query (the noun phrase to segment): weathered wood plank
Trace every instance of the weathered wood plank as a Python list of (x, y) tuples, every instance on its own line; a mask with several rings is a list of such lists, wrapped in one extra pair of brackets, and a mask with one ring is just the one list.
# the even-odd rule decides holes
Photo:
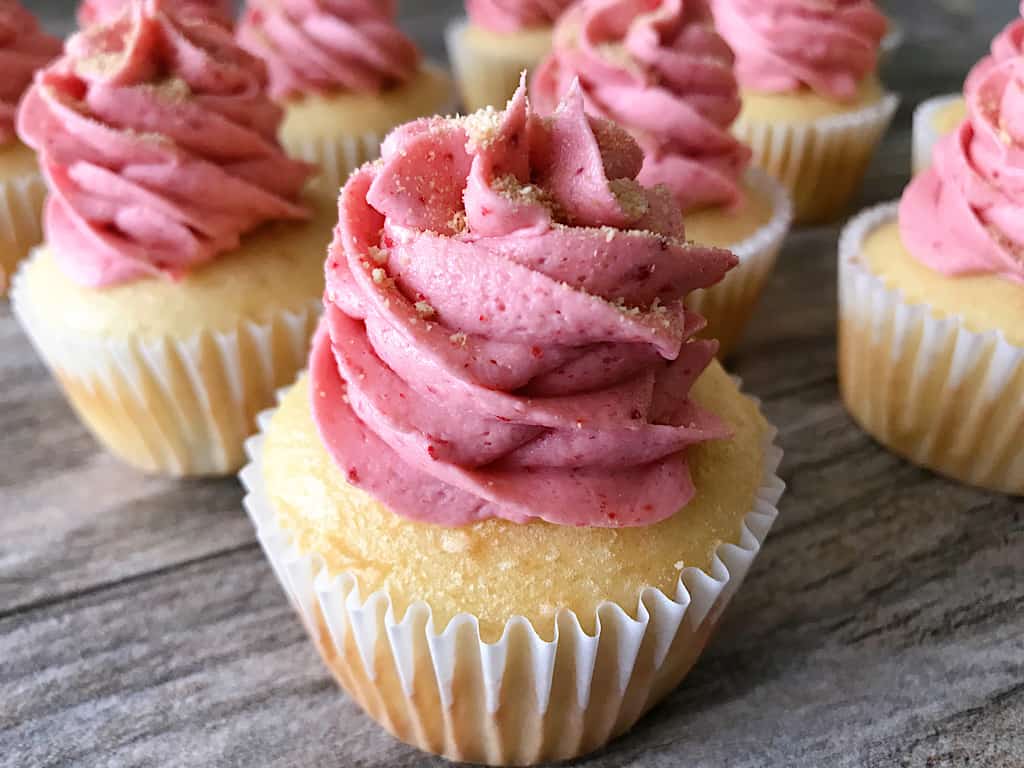
[[(853, 425), (838, 401), (835, 367), (835, 253), (838, 228), (803, 230), (792, 237), (734, 368), (780, 427), (789, 492), (777, 527), (715, 642), (684, 686), (627, 737), (583, 764), (602, 768), (617, 766), (1024, 766), (1024, 502), (959, 486), (912, 467), (886, 452)], [(0, 311), (0, 702), (0, 766), (299, 765), (405, 766), (442, 765), (392, 741), (340, 694), (324, 672), (260, 553), (239, 504), (241, 492), (233, 481), (178, 483), (139, 476), (102, 454), (76, 421), (3, 306)], [(905, 98), (893, 131), (876, 158), (856, 207), (895, 198), (907, 180), (910, 113), (917, 100), (958, 88), (967, 69), (1017, 7), (1015, 0), (902, 0), (888, 5), (905, 22), (909, 39), (884, 76)], [(434, 58), (444, 54), (439, 31), (458, 1), (403, 1), (403, 23)], [(72, 2), (29, 3), (56, 29), (68, 28)]]

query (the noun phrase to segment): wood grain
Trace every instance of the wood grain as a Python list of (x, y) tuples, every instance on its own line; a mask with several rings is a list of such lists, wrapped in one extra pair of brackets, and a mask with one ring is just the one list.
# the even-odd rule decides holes
[[(679, 766), (1024, 766), (1024, 502), (946, 482), (885, 452), (852, 424), (838, 401), (835, 372), (835, 256), (838, 227), (803, 230), (793, 235), (734, 367), (780, 429), (788, 484), (782, 517), (713, 645), (683, 686), (627, 736), (582, 764), (598, 768)], [(240, 509), (241, 492), (233, 481), (179, 483), (140, 476), (101, 453), (71, 413), (4, 305), (0, 310), (0, 766), (404, 766), (443, 765), (391, 740), (330, 682), (285, 601)], [(884, 76), (905, 101), (856, 207), (896, 197), (906, 182), (909, 163), (909, 116), (916, 101), (954, 89), (1017, 4), (1012, 0), (902, 0), (889, 5), (910, 36)], [(441, 29), (458, 2), (404, 2), (402, 21), (433, 57), (442, 57)], [(34, 3), (54, 30), (67, 30), (71, 3)]]

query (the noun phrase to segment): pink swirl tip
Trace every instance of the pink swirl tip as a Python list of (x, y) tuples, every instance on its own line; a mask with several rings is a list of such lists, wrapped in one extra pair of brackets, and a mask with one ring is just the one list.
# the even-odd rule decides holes
[(153, 276), (176, 278), (222, 253), (238, 248), (241, 236), (268, 220), (303, 219), (309, 214), (298, 198), (312, 169), (286, 157), (275, 137), (282, 114), (266, 94), (266, 70), (261, 62), (240, 48), (226, 28), (191, 17), (184, 19), (164, 10), (170, 3), (159, 0), (134, 0), (129, 12), (108, 25), (96, 25), (69, 38), (63, 56), (37, 75), (18, 115), (18, 133), (37, 153), (50, 190), (44, 221), (45, 234), (61, 266), (76, 281), (95, 288)]
[(586, 116), (578, 87), (548, 119), (531, 112), (522, 87), (504, 112), (484, 111), (462, 119), (427, 118), (399, 128), (386, 139), (381, 160), (353, 174), (339, 199), (340, 220), (326, 265), (326, 318), (311, 355), (313, 412), (324, 443), (350, 483), (366, 490), (402, 517), (452, 527), (494, 517), (520, 523), (538, 519), (573, 526), (633, 526), (653, 524), (676, 513), (695, 494), (685, 460), (688, 447), (729, 434), (721, 422), (689, 399), (690, 386), (712, 360), (717, 344), (693, 338), (704, 321), (683, 306), (687, 293), (716, 284), (736, 262), (730, 252), (687, 244), (678, 207), (666, 189), (645, 189), (636, 180), (643, 154), (627, 133), (605, 120)]
[(531, 96), (541, 113), (550, 113), (575, 79), (580, 81), (588, 112), (613, 120), (628, 130), (644, 150), (645, 160), (638, 180), (646, 186), (667, 185), (684, 211), (736, 203), (741, 199), (740, 178), (750, 161), (751, 151), (732, 136), (730, 129), (741, 107), (732, 51), (715, 30), (704, 0), (585, 0), (568, 9), (556, 26), (553, 53), (539, 66), (531, 85)]
[(467, 0), (466, 5), (467, 14), (474, 25), (497, 33), (512, 33), (530, 29), (549, 27), (553, 25), (563, 11), (571, 4), (574, 0)]

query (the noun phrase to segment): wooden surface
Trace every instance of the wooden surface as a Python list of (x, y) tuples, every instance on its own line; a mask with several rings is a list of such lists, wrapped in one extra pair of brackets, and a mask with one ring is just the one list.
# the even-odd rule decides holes
[[(626, 737), (583, 764), (597, 768), (628, 766), (1024, 766), (1024, 502), (945, 482), (886, 453), (853, 425), (837, 399), (835, 367), (835, 255), (837, 227), (795, 233), (734, 367), (779, 427), (786, 456), (782, 473), (790, 487), (779, 522), (717, 637), (685, 684)], [(4, 305), (0, 309), (0, 766), (413, 766), (442, 764), (394, 742), (338, 691), (321, 666), (254, 540), (236, 482), (173, 482), (140, 476), (100, 452), (73, 416)], [(889, 6), (906, 24), (910, 39), (886, 71), (887, 83), (906, 97), (895, 128), (877, 158), (858, 206), (898, 196), (909, 169), (909, 117), (912, 104), (931, 94), (955, 90), (992, 35), (1014, 11), (1016, 0), (902, 0)], [(402, 22), (438, 57), (442, 20), (455, 2), (407, 0)], [(29, 0), (28, 6), (51, 13), (48, 22), (59, 29), (58, 5)]]

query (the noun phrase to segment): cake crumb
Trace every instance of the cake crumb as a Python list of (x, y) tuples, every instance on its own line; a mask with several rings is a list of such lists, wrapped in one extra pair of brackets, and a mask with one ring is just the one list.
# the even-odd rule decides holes
[(378, 285), (382, 285), (387, 281), (387, 275), (384, 269), (378, 268), (374, 268), (372, 271), (372, 278), (374, 283)]
[(380, 248), (376, 246), (369, 246), (368, 253), (371, 259), (376, 263), (380, 265), (386, 264), (388, 260), (388, 254)]
[(434, 316), (436, 314), (436, 310), (426, 301), (419, 301), (415, 303), (415, 308), (417, 312), (421, 317), (426, 318)]
[(466, 334), (462, 332), (457, 333), (453, 334), (448, 338), (450, 342), (458, 346), (465, 347), (467, 344), (467, 340), (468, 338)]
[(684, 562), (681, 560), (674, 562), (674, 568), (679, 571), (683, 570), (684, 566)]

